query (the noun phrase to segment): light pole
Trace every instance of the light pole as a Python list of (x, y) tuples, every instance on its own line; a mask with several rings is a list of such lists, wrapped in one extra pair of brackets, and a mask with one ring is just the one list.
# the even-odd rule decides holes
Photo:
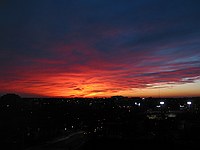
[(163, 109), (165, 102), (163, 101), (161, 101), (160, 104), (160, 105)]
[(187, 101), (187, 104), (189, 108), (190, 111), (192, 103), (191, 101)]

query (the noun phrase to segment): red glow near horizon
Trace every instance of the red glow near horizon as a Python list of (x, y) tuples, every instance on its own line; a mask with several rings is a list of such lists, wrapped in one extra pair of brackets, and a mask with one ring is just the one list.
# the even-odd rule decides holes
[(1, 6), (0, 10), (2, 15), (0, 27), (1, 31), (0, 38), (0, 95), (7, 93), (14, 93), (28, 97), (53, 97), (57, 96), (72, 97), (104, 97), (117, 95), (128, 96), (137, 96), (146, 97), (151, 96), (158, 97), (160, 89), (162, 97), (185, 96), (200, 96), (200, 35), (199, 8), (195, 1), (185, 1), (180, 5), (179, 0), (172, 3), (161, 1), (156, 2), (148, 1), (109, 1), (104, 0), (96, 1), (36, 1), (13, 1)]
[[(86, 45), (79, 45), (59, 47), (52, 51), (59, 53), (59, 58), (51, 60), (52, 59), (38, 59), (28, 60), (32, 65), (18, 67), (9, 72), (15, 76), (8, 76), (1, 80), (0, 79), (1, 91), (6, 92), (14, 92), (32, 96), (55, 97), (59, 96), (70, 97), (104, 97), (116, 95), (131, 96), (158, 96), (158, 88), (165, 89), (162, 96), (200, 96), (197, 89), (195, 82), (199, 80), (199, 68), (195, 67), (182, 68), (186, 64), (177, 63), (168, 65), (166, 70), (166, 66), (155, 66), (154, 63), (164, 61), (171, 58), (165, 57), (156, 58), (156, 57), (152, 55), (147, 56), (138, 52), (132, 57), (123, 56), (125, 57), (116, 56), (116, 58), (108, 60), (101, 56), (102, 54), (95, 51), (89, 51)], [(189, 92), (184, 92), (187, 88), (183, 86), (185, 84), (191, 84), (190, 88), (194, 89)], [(72, 50), (73, 48), (82, 49), (82, 51)], [(179, 84), (183, 88), (177, 88)], [(132, 61), (131, 58), (138, 58)], [(87, 59), (81, 58), (87, 56)], [(75, 53), (79, 53), (77, 57)]]

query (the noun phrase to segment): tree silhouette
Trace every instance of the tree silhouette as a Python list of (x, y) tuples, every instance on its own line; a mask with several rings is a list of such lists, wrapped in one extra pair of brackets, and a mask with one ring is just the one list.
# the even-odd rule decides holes
[(21, 101), (21, 97), (19, 95), (13, 94), (7, 94), (3, 95), (0, 99), (0, 103), (1, 107), (6, 108), (4, 107), (11, 108), (16, 108), (20, 105)]

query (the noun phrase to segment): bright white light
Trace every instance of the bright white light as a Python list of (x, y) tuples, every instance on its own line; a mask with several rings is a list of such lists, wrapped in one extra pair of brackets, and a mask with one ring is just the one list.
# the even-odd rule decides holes
[(159, 108), (162, 106), (159, 105), (155, 107)]
[(162, 102), (160, 102), (161, 105), (165, 105), (164, 104), (163, 100)]
[(137, 102), (135, 102), (135, 105), (137, 105)]
[(139, 106), (142, 104), (138, 103), (138, 107)]
[(183, 108), (185, 106), (181, 105), (180, 104), (180, 108)]
[(193, 103), (189, 101), (188, 100), (187, 104), (190, 105)]

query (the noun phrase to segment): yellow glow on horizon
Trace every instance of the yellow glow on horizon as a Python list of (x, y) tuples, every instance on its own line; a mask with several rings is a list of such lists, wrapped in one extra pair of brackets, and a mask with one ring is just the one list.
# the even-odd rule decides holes
[(123, 86), (119, 87), (121, 85), (117, 85), (112, 81), (112, 78), (108, 80), (103, 77), (89, 77), (85, 75), (80, 74), (80, 75), (59, 74), (58, 76), (54, 76), (49, 78), (35, 78), (42, 83), (38, 85), (36, 84), (29, 85), (29, 83), (24, 82), (20, 82), (20, 84), (14, 83), (13, 82), (13, 86), (7, 86), (5, 83), (5, 89), (8, 88), (10, 89), (6, 91), (10, 91), (18, 93), (22, 91), (25, 93), (30, 93), (34, 95), (39, 95), (45, 97), (107, 97), (119, 95), (123, 96), (136, 97), (177, 97), (196, 96), (200, 96), (200, 80), (196, 80), (194, 83), (178, 84), (156, 84), (147, 88), (135, 88), (127, 86)]

